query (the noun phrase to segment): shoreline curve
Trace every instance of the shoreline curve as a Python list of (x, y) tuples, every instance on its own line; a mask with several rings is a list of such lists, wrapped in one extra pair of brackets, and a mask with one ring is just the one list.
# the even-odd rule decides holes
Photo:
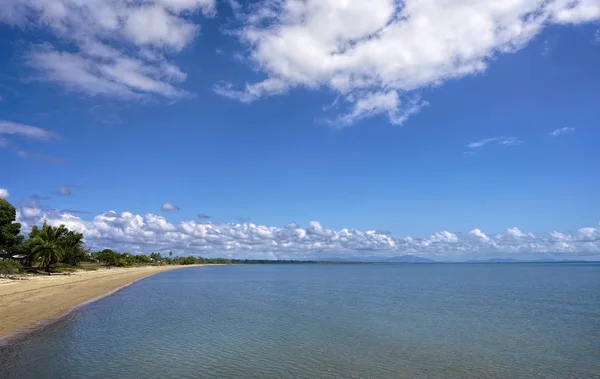
[[(88, 287), (83, 289), (84, 293), (66, 301), (67, 307), (62, 307), (62, 304), (55, 307), (41, 317), (34, 316), (24, 318), (29, 321), (11, 325), (0, 331), (0, 347), (4, 347), (12, 344), (33, 332), (39, 330), (56, 322), (84, 306), (98, 301), (111, 295), (137, 282), (159, 273), (185, 268), (208, 266), (200, 264), (198, 265), (164, 266), (148, 266), (136, 268), (111, 269), (98, 272), (81, 273), (79, 277), (72, 280), (70, 276), (58, 277), (54, 280), (46, 280), (53, 277), (34, 277), (32, 281), (26, 280), (20, 282), (0, 284), (0, 319), (4, 320), (8, 318), (7, 314), (19, 312), (29, 302), (28, 298), (37, 297), (41, 299), (42, 303), (50, 301), (53, 295), (66, 295), (78, 285)], [(110, 283), (105, 282), (116, 279), (123, 284), (110, 288), (103, 288), (107, 285), (111, 287)], [(96, 290), (95, 284), (103, 284), (102, 289), (109, 289), (98, 294)], [(6, 303), (16, 299), (17, 304), (12, 306)], [(43, 292), (52, 287), (53, 292), (47, 295)], [(45, 281), (59, 283), (51, 283), (47, 286), (43, 285)], [(157, 268), (149, 272), (146, 267)], [(33, 303), (30, 308), (35, 308), (37, 304)], [(98, 274), (95, 278), (94, 273)], [(35, 287), (31, 289), (26, 287)], [(48, 304), (42, 304), (43, 307)]]

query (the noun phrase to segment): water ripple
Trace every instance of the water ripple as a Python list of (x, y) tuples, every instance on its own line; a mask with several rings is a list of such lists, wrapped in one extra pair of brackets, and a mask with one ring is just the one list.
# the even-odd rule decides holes
[(600, 378), (600, 265), (512, 265), (276, 266), (256, 266), (208, 267), (167, 272), (145, 279), (112, 296), (86, 306), (56, 324), (38, 331), (16, 344), (0, 349), (0, 378), (395, 378)]

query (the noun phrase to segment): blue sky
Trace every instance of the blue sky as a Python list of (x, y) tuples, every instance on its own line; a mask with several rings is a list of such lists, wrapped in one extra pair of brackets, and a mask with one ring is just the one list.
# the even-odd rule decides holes
[(518, 1), (504, 7), (501, 2), (476, 3), (460, 0), (447, 9), (430, 2), (408, 1), (405, 6), (386, 0), (343, 6), (337, 1), (261, 1), (161, 0), (136, 3), (94, 0), (86, 6), (74, 0), (9, 1), (0, 17), (0, 123), (0, 194), (17, 206), (25, 229), (45, 218), (87, 232), (89, 246), (142, 251), (177, 249), (183, 254), (290, 258), (299, 257), (415, 254), (445, 260), (500, 256), (592, 259), (600, 256), (600, 143), (600, 4), (596, 1)]

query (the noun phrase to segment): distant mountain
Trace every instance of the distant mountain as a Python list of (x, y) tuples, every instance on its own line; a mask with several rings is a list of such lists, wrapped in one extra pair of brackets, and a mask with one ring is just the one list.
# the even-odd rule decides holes
[(332, 257), (334, 258), (322, 259), (327, 261), (342, 262), (356, 262), (379, 263), (435, 263), (435, 261), (425, 258), (417, 256), (411, 255), (401, 255), (403, 256), (390, 257), (368, 256), (361, 256), (346, 258)]
[(404, 256), (400, 256), (389, 258), (382, 262), (391, 263), (436, 263), (433, 260), (417, 256), (411, 255), (402, 255)]

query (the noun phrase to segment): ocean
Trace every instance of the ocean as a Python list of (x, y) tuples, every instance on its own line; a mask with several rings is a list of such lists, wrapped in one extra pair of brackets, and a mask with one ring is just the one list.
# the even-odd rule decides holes
[(0, 348), (0, 378), (461, 378), (600, 378), (600, 263), (512, 263), (508, 264), (383, 264), (361, 265), (259, 265), (196, 267), (165, 272), (146, 278), (108, 297), (82, 307), (59, 321), (32, 333), (12, 345)]

